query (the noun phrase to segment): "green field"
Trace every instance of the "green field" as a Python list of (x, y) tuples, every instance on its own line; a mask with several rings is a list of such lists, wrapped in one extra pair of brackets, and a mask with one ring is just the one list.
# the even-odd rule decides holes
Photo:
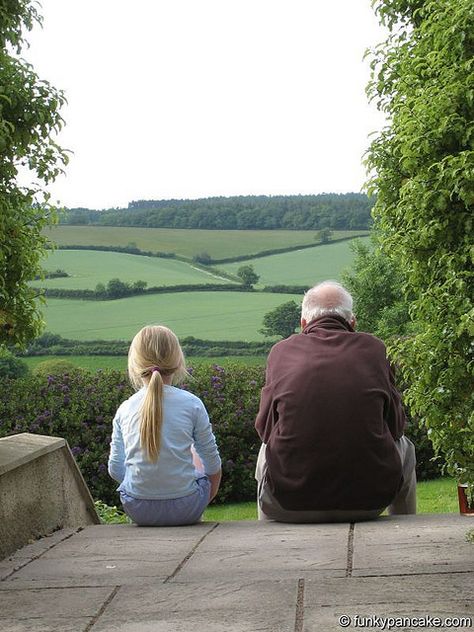
[[(265, 250), (315, 243), (314, 238), (317, 231), (250, 230), (208, 230), (184, 229), (147, 228), (92, 226), (66, 226), (62, 225), (48, 229), (46, 233), (50, 239), (59, 245), (127, 246), (132, 243), (142, 250), (154, 252), (171, 252), (190, 258), (199, 253), (206, 251), (212, 257), (216, 259), (255, 253)], [(333, 239), (363, 234), (363, 231), (334, 231)]]
[(259, 333), (265, 313), (290, 299), (301, 300), (299, 296), (284, 294), (225, 292), (182, 292), (177, 293), (136, 296), (108, 301), (89, 301), (66, 299), (49, 299), (43, 309), (43, 315), (46, 322), (46, 330), (70, 339), (85, 340), (130, 340), (140, 328), (148, 324), (166, 324), (180, 337), (190, 336), (212, 340), (242, 340), (249, 341), (262, 340), (263, 336)]
[(121, 253), (80, 250), (58, 250), (50, 253), (41, 265), (47, 271), (63, 270), (68, 273), (69, 277), (39, 280), (31, 285), (48, 288), (83, 289), (94, 289), (98, 282), (106, 284), (111, 278), (118, 278), (122, 281), (132, 283), (138, 280), (146, 281), (148, 286), (179, 285), (177, 284), (229, 283), (230, 281), (181, 261)]
[[(60, 359), (70, 362), (80, 368), (95, 371), (101, 369), (109, 369), (121, 371), (126, 371), (127, 367), (127, 358), (125, 355), (121, 356), (87, 356), (78, 355), (76, 356), (42, 356), (22, 357), (21, 360), (25, 362), (31, 370), (39, 364), (46, 361)], [(221, 366), (240, 364), (255, 366), (261, 366), (265, 364), (266, 356), (220, 356), (216, 357), (198, 356), (193, 357), (187, 356), (187, 366), (195, 367), (204, 364), (208, 365), (217, 364)]]
[[(354, 256), (351, 247), (351, 241), (345, 241), (321, 245), (316, 248), (306, 249), (254, 259), (248, 262), (252, 264), (256, 272), (260, 275), (259, 286), (268, 285), (288, 284), (305, 285), (309, 287), (321, 281), (328, 279), (339, 280), (342, 271), (351, 265)], [(219, 268), (228, 273), (235, 274), (241, 263), (232, 263), (228, 264), (220, 264)], [(361, 240), (367, 243), (370, 238), (366, 237)]]

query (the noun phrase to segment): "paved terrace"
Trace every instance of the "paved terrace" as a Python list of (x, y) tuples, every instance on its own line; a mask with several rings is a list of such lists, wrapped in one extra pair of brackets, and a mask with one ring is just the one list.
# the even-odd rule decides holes
[[(83, 631), (158, 632), (290, 632), (343, 630), (337, 620), (344, 614), (353, 619), (348, 629), (382, 629), (382, 622), (374, 620), (375, 626), (357, 625), (355, 617), (470, 617), (474, 620), (474, 546), (465, 540), (466, 531), (474, 526), (474, 519), (451, 514), (390, 517), (360, 524), (304, 525), (246, 522), (208, 523), (176, 528), (141, 528), (131, 525), (92, 526), (79, 530), (62, 530), (25, 547), (0, 564), (0, 631), (71, 632)], [(416, 623), (391, 629), (409, 630), (423, 627)], [(455, 629), (469, 630), (468, 623)], [(430, 624), (423, 629), (440, 629)]]

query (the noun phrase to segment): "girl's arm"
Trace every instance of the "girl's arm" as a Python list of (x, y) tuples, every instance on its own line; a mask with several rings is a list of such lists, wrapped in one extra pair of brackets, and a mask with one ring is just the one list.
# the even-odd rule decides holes
[(222, 476), (222, 470), (220, 469), (219, 471), (214, 474), (207, 475), (211, 483), (210, 497), (210, 501), (212, 501), (216, 495), (217, 495), (221, 480)]
[[(209, 419), (207, 412), (201, 401), (197, 414), (197, 418), (194, 430), (194, 446), (202, 464), (202, 468), (210, 480), (211, 484), (210, 501), (217, 495), (222, 475), (221, 461), (216, 442)], [(195, 465), (199, 464), (195, 458)]]
[(118, 421), (118, 417), (116, 416), (113, 421), (113, 428), (110, 447), (110, 451), (108, 463), (108, 471), (110, 476), (115, 480), (121, 483), (125, 475), (125, 451), (121, 429)]

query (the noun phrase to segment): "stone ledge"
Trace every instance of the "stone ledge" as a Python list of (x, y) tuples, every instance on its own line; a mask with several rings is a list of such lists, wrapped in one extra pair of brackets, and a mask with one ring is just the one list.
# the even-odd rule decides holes
[(62, 438), (24, 433), (0, 438), (0, 476), (5, 473), (10, 471), (38, 458), (43, 455), (66, 446), (66, 440)]
[(38, 537), (50, 534), (58, 529), (96, 524), (100, 522), (90, 493), (66, 441), (62, 438), (24, 433), (0, 439), (0, 560)]

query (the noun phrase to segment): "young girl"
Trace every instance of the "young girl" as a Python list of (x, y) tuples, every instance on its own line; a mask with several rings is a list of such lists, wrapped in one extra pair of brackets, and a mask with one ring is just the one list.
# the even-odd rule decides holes
[(119, 407), (114, 419), (108, 466), (110, 476), (121, 483), (118, 489), (125, 512), (137, 525), (180, 525), (197, 523), (209, 502), (217, 495), (221, 477), (221, 462), (207, 412), (201, 400), (194, 395), (171, 385), (173, 380), (178, 380), (186, 375), (184, 355), (175, 334), (165, 326), (146, 326), (134, 338), (129, 349), (128, 364), (129, 377), (134, 387), (139, 390)]

